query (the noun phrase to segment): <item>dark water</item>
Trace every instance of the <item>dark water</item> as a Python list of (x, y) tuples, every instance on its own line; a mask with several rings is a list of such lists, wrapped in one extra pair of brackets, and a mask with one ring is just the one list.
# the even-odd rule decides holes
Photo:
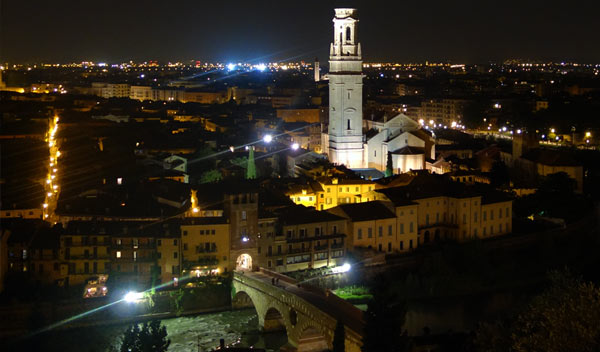
[[(225, 339), (225, 344), (243, 347), (256, 347), (276, 351), (287, 342), (287, 337), (285, 332), (262, 334), (258, 331), (258, 319), (255, 309), (242, 310), (167, 319), (161, 321), (167, 327), (168, 337), (171, 341), (168, 351), (176, 352), (193, 351), (210, 351), (219, 346), (219, 339)], [(47, 333), (42, 340), (38, 341), (35, 350), (23, 342), (22, 349), (17, 346), (16, 350), (59, 351), (70, 352), (86, 352), (119, 351), (122, 334), (128, 325), (108, 326), (83, 328)]]

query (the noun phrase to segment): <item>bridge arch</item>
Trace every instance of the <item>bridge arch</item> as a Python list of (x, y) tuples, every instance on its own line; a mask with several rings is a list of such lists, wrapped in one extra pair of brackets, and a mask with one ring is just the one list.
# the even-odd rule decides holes
[(267, 332), (284, 331), (288, 332), (289, 330), (285, 319), (283, 314), (278, 309), (274, 307), (269, 307), (265, 313), (263, 320), (264, 321), (263, 326), (263, 331)]

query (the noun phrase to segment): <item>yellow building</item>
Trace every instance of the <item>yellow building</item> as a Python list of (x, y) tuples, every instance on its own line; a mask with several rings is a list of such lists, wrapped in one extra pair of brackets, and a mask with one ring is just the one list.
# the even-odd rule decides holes
[(313, 184), (293, 186), (287, 194), (295, 204), (313, 207), (318, 210), (326, 210), (337, 206), (341, 204), (358, 203), (374, 200), (368, 193), (375, 189), (375, 182), (362, 179), (347, 179), (323, 177), (317, 180), (318, 186)]
[(61, 274), (67, 274), (69, 284), (80, 284), (93, 277), (98, 274), (106, 274), (110, 272), (111, 268), (110, 247), (111, 249), (111, 239), (105, 228), (101, 223), (97, 223), (90, 221), (72, 221), (68, 223), (65, 231), (60, 237)]
[(417, 232), (417, 246), (441, 240), (450, 240), (461, 241), (510, 233), (512, 229), (512, 201), (509, 196), (484, 184), (474, 185), (467, 185), (451, 181), (443, 176), (431, 175), (420, 175), (412, 181), (410, 185), (377, 190), (382, 195), (381, 199), (390, 200), (396, 205), (397, 210), (406, 214), (406, 210), (399, 210), (398, 205), (414, 203), (413, 211), (416, 216)]
[(230, 225), (225, 217), (202, 217), (200, 218), (186, 218), (181, 226), (182, 258), (182, 274), (201, 275), (215, 274), (227, 272), (232, 270), (230, 258)]
[(326, 212), (322, 212), (299, 206), (293, 206), (277, 210), (276, 214), (270, 214), (259, 221), (263, 226), (265, 233), (261, 232), (259, 243), (261, 254), (261, 259), (266, 267), (278, 272), (288, 272), (313, 268), (338, 266), (345, 263), (347, 230), (345, 218)]
[(366, 248), (388, 253), (397, 252), (405, 252), (417, 248), (418, 244), (417, 227), (417, 204), (409, 201), (396, 204), (388, 202), (376, 201), (364, 202), (366, 203), (345, 204), (329, 210), (329, 212), (348, 218), (348, 246), (355, 248)]

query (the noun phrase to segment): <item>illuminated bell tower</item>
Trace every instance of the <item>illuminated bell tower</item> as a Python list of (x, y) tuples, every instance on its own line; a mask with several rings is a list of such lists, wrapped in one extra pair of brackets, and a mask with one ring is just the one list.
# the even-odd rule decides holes
[(362, 122), (363, 118), (362, 105), (362, 60), (361, 47), (357, 35), (357, 10), (348, 8), (335, 9), (334, 26), (334, 40), (330, 47), (329, 72), (329, 125), (328, 129), (329, 139), (329, 160), (336, 164), (343, 164), (350, 168), (361, 168), (365, 167), (363, 159), (363, 139)]

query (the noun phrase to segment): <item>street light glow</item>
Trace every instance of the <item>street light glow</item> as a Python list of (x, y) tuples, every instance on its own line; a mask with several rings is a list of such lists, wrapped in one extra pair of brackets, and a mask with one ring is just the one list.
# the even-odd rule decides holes
[(293, 151), (294, 150), (298, 150), (299, 148), (299, 144), (297, 143), (293, 143), (291, 147)]
[(131, 303), (136, 302), (142, 299), (143, 297), (143, 293), (139, 292), (131, 291), (124, 296), (124, 300)]
[(270, 143), (271, 142), (273, 138), (272, 135), (268, 134), (263, 137), (263, 141), (266, 143)]
[(332, 268), (332, 272), (335, 273), (345, 273), (349, 271), (350, 271), (351, 267), (352, 266), (348, 263), (346, 263), (341, 266), (336, 267)]
[(236, 65), (232, 63), (230, 63), (227, 65), (227, 69), (230, 71), (234, 70), (236, 67)]

